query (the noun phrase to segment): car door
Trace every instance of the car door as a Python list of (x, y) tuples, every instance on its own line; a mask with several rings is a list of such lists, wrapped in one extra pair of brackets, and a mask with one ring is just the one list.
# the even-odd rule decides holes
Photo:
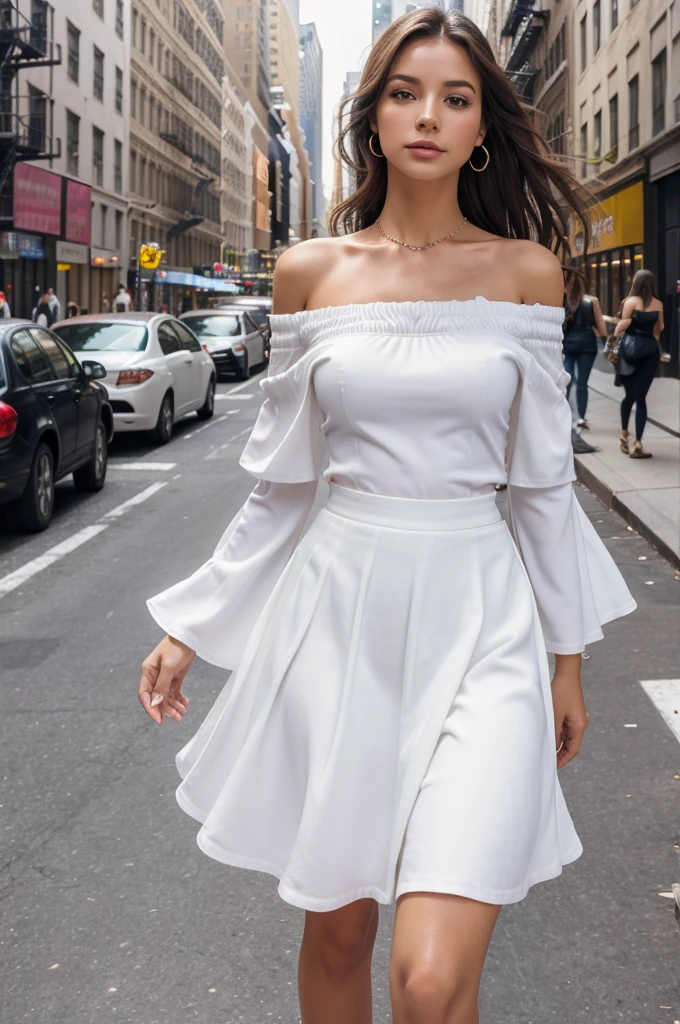
[(72, 370), (62, 348), (57, 343), (55, 338), (41, 327), (27, 329), (27, 332), (47, 359), (53, 371), (53, 379), (50, 385), (42, 384), (37, 386), (51, 408), (53, 418), (60, 436), (61, 457), (58, 472), (59, 476), (65, 475), (77, 460), (78, 405), (81, 389), (80, 381), (72, 375)]
[(249, 311), (243, 313), (244, 332), (245, 330), (244, 344), (248, 352), (249, 365), (252, 366), (258, 365), (264, 362), (264, 339), (262, 334)]
[(172, 323), (171, 327), (178, 336), (184, 357), (191, 360), (191, 395), (189, 408), (194, 409), (200, 408), (204, 402), (213, 361), (207, 359), (201, 345), (184, 323), (178, 321)]
[(173, 377), (175, 417), (182, 415), (189, 410), (193, 391), (192, 380), (192, 361), (191, 354), (183, 350), (181, 346), (179, 336), (173, 329), (172, 321), (164, 320), (158, 326), (157, 331), (159, 344), (164, 357), (166, 365)]
[(87, 461), (91, 455), (95, 436), (95, 431), (100, 419), (100, 412), (101, 398), (97, 387), (83, 378), (82, 368), (68, 347), (58, 339), (54, 338), (58, 347), (62, 352), (68, 363), (70, 376), (75, 378), (79, 382), (76, 391), (78, 415), (78, 422), (76, 448), (77, 459)]

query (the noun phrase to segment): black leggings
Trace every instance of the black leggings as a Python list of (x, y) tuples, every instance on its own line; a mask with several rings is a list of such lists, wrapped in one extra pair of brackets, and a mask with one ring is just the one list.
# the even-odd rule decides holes
[(646, 396), (650, 388), (658, 366), (660, 357), (658, 351), (637, 364), (634, 373), (621, 377), (625, 395), (620, 405), (622, 430), (627, 430), (633, 404), (636, 404), (635, 425), (636, 439), (641, 440), (647, 420)]

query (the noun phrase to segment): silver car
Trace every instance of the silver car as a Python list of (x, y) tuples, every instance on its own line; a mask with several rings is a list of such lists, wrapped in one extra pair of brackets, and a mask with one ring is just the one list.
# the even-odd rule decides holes
[(223, 306), (218, 308), (186, 311), (180, 318), (190, 329), (213, 359), (218, 377), (233, 376), (241, 380), (247, 379), (252, 368), (265, 364), (269, 356), (269, 348), (267, 340), (248, 309), (240, 306)]

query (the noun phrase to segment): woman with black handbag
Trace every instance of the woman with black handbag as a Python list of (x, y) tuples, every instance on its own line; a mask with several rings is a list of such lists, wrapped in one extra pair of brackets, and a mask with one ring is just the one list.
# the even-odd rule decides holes
[(576, 397), (578, 416), (576, 424), (577, 432), (583, 429), (589, 429), (586, 417), (588, 398), (588, 381), (597, 353), (597, 336), (607, 337), (607, 331), (597, 296), (585, 295), (583, 278), (574, 271), (567, 282), (565, 305), (567, 316), (567, 326), (563, 341), (563, 361), (565, 370), (572, 377), (567, 387), (567, 399), (576, 375)]
[[(621, 421), (620, 450), (631, 457), (639, 459), (652, 457), (652, 453), (643, 448), (642, 437), (647, 419), (646, 397), (656, 373), (660, 359), (659, 337), (664, 327), (663, 305), (659, 297), (657, 280), (650, 270), (639, 270), (634, 277), (629, 294), (623, 302), (621, 318), (617, 324), (614, 334), (615, 339), (619, 339), (617, 372), (625, 391), (625, 395), (621, 403)], [(633, 403), (636, 407), (635, 426), (636, 439), (630, 450), (628, 425)]]

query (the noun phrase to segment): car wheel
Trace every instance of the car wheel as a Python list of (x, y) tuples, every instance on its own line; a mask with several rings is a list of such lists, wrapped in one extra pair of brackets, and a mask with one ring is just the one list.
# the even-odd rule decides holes
[(237, 380), (248, 380), (250, 375), (248, 355), (247, 351), (244, 351), (243, 362), (243, 367), (238, 371), (237, 376)]
[(159, 445), (167, 444), (170, 440), (173, 432), (174, 406), (172, 395), (166, 392), (160, 407), (157, 423), (155, 428), (151, 433), (152, 440), (154, 444)]
[(37, 448), (25, 492), (21, 499), (7, 507), (12, 524), (28, 532), (41, 532), (49, 526), (53, 515), (55, 482), (54, 473), (54, 462), (52, 452), (46, 444), (40, 443)]
[(95, 434), (93, 455), (88, 463), (74, 471), (73, 476), (74, 484), (77, 490), (83, 492), (97, 492), (103, 488), (105, 481), (107, 469), (107, 458), (108, 452), (107, 448), (106, 431), (104, 424), (100, 422), (97, 427)]
[(197, 415), (200, 420), (207, 420), (213, 417), (215, 401), (215, 378), (211, 376), (206, 394), (204, 403), (197, 411)]

